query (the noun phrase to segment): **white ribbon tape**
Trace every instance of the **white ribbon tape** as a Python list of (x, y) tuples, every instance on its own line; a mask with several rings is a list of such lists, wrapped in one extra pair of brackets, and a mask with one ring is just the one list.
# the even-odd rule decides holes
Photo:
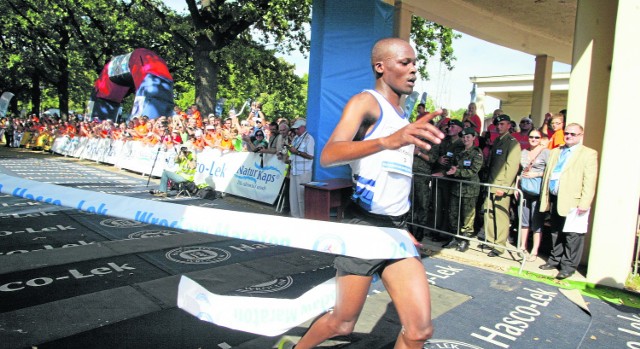
[(183, 275), (179, 284), (178, 299), (178, 307), (203, 320), (229, 328), (267, 336), (273, 336), (281, 334), (298, 325), (326, 311), (335, 304), (335, 278), (330, 279), (308, 291), (296, 299), (286, 299), (251, 297), (229, 296), (217, 295), (209, 292), (197, 283)]
[[(417, 251), (406, 231), (399, 229), (364, 226), (222, 210), (105, 194), (33, 181), (0, 174), (0, 192), (23, 198), (76, 209), (92, 213), (221, 236), (367, 259), (398, 259), (419, 256)], [(335, 288), (331, 280), (314, 288), (295, 300), (225, 296), (212, 294), (187, 277), (182, 277), (178, 297), (179, 306), (195, 316), (222, 326), (265, 335), (277, 335), (325, 311), (332, 305), (335, 298)]]

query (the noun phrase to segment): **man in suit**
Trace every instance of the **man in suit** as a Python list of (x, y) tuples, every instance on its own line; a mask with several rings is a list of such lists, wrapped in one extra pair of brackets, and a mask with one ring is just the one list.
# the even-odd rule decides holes
[(596, 190), (597, 168), (597, 152), (581, 144), (583, 133), (583, 127), (575, 122), (566, 126), (564, 133), (565, 145), (552, 150), (543, 177), (540, 202), (540, 212), (551, 210), (552, 251), (546, 264), (539, 267), (544, 270), (559, 269), (560, 271), (556, 278), (563, 279), (570, 277), (576, 270), (582, 255), (585, 231), (564, 231), (565, 220), (571, 210), (576, 210), (577, 215), (588, 214)]
[[(487, 183), (504, 187), (514, 187), (520, 166), (521, 152), (520, 145), (516, 139), (510, 134), (511, 120), (508, 115), (503, 114), (496, 118), (499, 136), (495, 139), (488, 158), (488, 178)], [(499, 246), (492, 249), (488, 254), (489, 257), (495, 257), (501, 255), (504, 251), (509, 232), (510, 222), (509, 212), (511, 199), (511, 194), (507, 189), (491, 187), (489, 196), (485, 203), (485, 218), (486, 232), (485, 234), (487, 241)], [(484, 245), (479, 246), (484, 248)]]

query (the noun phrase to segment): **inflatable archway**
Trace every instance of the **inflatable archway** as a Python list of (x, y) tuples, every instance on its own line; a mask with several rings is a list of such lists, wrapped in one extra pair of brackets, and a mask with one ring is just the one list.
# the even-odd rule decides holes
[(116, 120), (122, 100), (130, 94), (135, 92), (135, 100), (131, 113), (131, 117), (145, 115), (152, 119), (163, 115), (167, 116), (173, 114), (173, 79), (166, 65), (165, 61), (153, 52), (143, 48), (139, 48), (128, 54), (114, 57), (103, 69), (94, 86), (88, 106), (87, 114), (92, 118)]

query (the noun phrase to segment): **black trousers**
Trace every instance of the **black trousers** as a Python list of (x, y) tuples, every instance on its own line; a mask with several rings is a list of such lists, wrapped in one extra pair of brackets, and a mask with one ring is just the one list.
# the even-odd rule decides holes
[(580, 262), (582, 256), (584, 244), (584, 234), (572, 232), (563, 232), (563, 228), (565, 223), (566, 217), (559, 215), (557, 211), (557, 196), (550, 194), (551, 210), (551, 228), (552, 248), (548, 262), (547, 264), (559, 266), (560, 271), (566, 273), (571, 273), (575, 272)]

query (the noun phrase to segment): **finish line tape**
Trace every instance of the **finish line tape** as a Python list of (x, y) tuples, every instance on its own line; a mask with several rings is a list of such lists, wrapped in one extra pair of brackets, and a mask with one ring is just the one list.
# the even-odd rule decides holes
[[(39, 182), (0, 174), (0, 192), (22, 198), (75, 209), (100, 215), (105, 215), (168, 227), (177, 228), (214, 235), (366, 259), (399, 259), (418, 256), (418, 252), (406, 231), (400, 229), (355, 225), (222, 210), (218, 209), (183, 205), (100, 193)], [(215, 295), (183, 275), (179, 286), (178, 303), (181, 308), (203, 320), (212, 322), (222, 326), (264, 335), (277, 335), (327, 310), (335, 299), (335, 288), (330, 280), (312, 289), (297, 299), (291, 300), (227, 296)], [(237, 309), (254, 309), (249, 313)], [(253, 308), (246, 308), (244, 304), (252, 304)]]

